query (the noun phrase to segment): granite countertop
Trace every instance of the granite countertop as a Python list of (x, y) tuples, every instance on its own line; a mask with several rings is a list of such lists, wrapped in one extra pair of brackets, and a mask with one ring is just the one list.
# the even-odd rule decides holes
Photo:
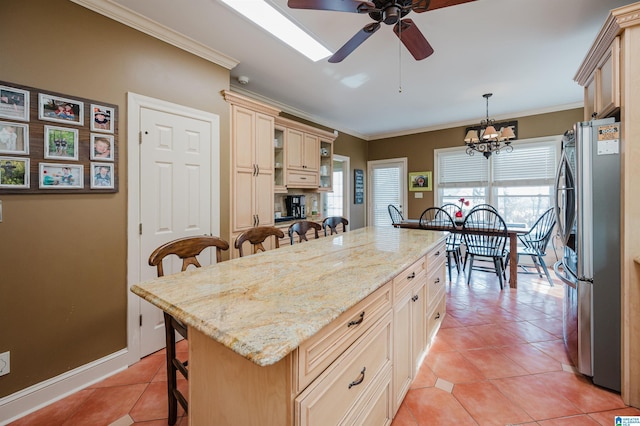
[(185, 323), (260, 366), (275, 364), (341, 314), (383, 285), (444, 239), (448, 233), (387, 227), (367, 227), (360, 229), (220, 263), (159, 278), (132, 286), (131, 291)]

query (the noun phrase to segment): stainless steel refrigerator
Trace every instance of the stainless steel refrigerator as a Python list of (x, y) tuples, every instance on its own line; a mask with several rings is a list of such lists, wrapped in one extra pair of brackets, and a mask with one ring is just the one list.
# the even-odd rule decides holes
[(611, 118), (577, 123), (563, 138), (562, 155), (556, 178), (555, 193), (555, 209), (559, 232), (564, 243), (563, 257), (554, 267), (557, 277), (564, 282), (563, 321), (564, 340), (570, 357), (580, 372), (593, 378), (595, 384), (617, 391), (621, 389), (621, 299), (620, 218), (620, 124)]

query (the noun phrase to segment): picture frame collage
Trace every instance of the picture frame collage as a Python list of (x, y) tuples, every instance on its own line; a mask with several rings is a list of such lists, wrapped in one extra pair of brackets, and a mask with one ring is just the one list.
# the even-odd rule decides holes
[(117, 106), (102, 102), (70, 96), (0, 81), (0, 193), (57, 193), (70, 191), (76, 193), (117, 192)]

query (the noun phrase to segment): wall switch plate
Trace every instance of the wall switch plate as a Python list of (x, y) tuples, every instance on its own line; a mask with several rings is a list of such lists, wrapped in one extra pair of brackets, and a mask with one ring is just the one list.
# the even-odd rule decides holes
[(0, 376), (5, 375), (10, 373), (10, 352), (8, 351), (1, 354), (0, 355)]
[(0, 200), (0, 224), (2, 221), (2, 200)]

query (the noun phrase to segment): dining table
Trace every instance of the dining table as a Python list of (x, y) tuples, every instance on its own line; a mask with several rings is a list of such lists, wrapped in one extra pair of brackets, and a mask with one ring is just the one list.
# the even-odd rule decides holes
[[(506, 223), (507, 227), (507, 235), (509, 239), (509, 284), (510, 288), (517, 288), (517, 276), (518, 258), (517, 249), (518, 235), (523, 235), (529, 232), (530, 228), (525, 223)], [(420, 224), (420, 219), (405, 219), (398, 223), (394, 223), (393, 226), (403, 228), (447, 231), (455, 233), (463, 233), (462, 223), (456, 221), (454, 227), (437, 224)], [(482, 230), (475, 232), (486, 233), (491, 231)], [(468, 230), (463, 232), (470, 232)]]

